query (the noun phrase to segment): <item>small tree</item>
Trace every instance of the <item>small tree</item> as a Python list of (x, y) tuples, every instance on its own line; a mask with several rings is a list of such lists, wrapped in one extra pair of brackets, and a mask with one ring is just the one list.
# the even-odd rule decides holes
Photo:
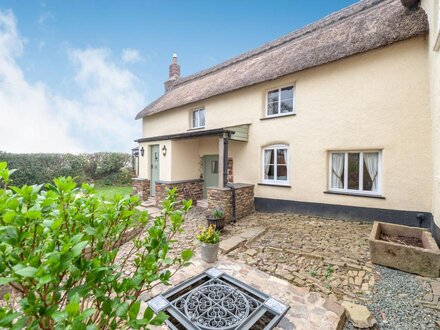
[[(164, 203), (161, 215), (150, 221), (146, 212), (140, 212), (136, 208), (140, 203), (138, 197), (126, 197), (116, 196), (112, 202), (105, 202), (96, 196), (93, 187), (85, 184), (79, 189), (72, 178), (57, 177), (53, 184), (42, 186), (8, 187), (11, 172), (5, 163), (0, 163), (0, 285), (10, 285), (18, 294), (20, 307), (16, 311), (11, 304), (0, 309), (0, 327), (19, 329), (95, 329), (146, 328), (150, 325), (161, 325), (167, 317), (163, 312), (155, 315), (149, 307), (142, 311), (139, 296), (159, 284), (168, 284), (173, 272), (187, 264), (193, 253), (189, 250), (179, 251), (178, 256), (170, 257), (168, 253), (172, 244), (174, 235), (180, 231), (187, 212), (191, 207), (191, 201), (183, 201), (178, 209), (175, 190), (170, 190)], [(125, 255), (118, 254), (119, 248), (130, 234), (135, 234), (131, 248)], [(122, 272), (129, 266), (133, 269), (131, 275), (127, 276)]]

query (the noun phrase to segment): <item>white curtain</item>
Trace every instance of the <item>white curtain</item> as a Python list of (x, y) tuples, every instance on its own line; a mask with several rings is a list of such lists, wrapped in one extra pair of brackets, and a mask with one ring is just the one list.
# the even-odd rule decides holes
[(340, 188), (340, 189), (344, 188), (342, 177), (341, 177), (343, 172), (344, 164), (344, 158), (345, 154), (343, 153), (333, 153), (332, 156), (332, 168), (331, 187), (334, 188)]
[(284, 160), (284, 164), (288, 165), (287, 164), (287, 149), (282, 149)]
[(271, 153), (272, 155), (273, 150), (265, 150), (265, 160), (264, 158), (265, 164), (265, 177), (267, 180), (270, 171), (271, 157)]
[(377, 185), (378, 179), (377, 181), (378, 173), (378, 153), (364, 153), (363, 158), (364, 158), (364, 162), (368, 171), (368, 173), (372, 181), (372, 191), (377, 191), (378, 183)]

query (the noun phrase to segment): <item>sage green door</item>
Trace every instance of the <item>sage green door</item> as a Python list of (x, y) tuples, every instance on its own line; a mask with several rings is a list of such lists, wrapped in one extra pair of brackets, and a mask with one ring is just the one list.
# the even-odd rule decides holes
[(150, 173), (150, 194), (151, 196), (155, 196), (155, 184), (158, 179), (159, 181), (159, 145), (154, 145), (150, 147), (150, 168), (151, 166)]
[(218, 186), (219, 160), (219, 156), (217, 155), (208, 155), (203, 157), (204, 191), (204, 197), (207, 197), (207, 187), (216, 187)]

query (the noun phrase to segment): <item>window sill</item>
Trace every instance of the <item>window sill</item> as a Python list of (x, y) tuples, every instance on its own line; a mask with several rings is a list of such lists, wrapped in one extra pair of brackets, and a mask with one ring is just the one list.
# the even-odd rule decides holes
[(272, 119), (281, 118), (287, 117), (296, 116), (296, 113), (291, 113), (282, 115), (267, 116), (259, 119), (262, 120), (268, 120)]
[(264, 186), (270, 186), (284, 188), (291, 188), (291, 185), (283, 184), (267, 183), (257, 183), (257, 185)]
[(385, 199), (385, 197), (381, 195), (377, 195), (361, 193), (342, 192), (334, 191), (324, 191), (325, 194), (328, 194), (343, 195), (357, 197), (363, 197), (379, 199)]
[(191, 128), (186, 131), (192, 131), (201, 130), (205, 129), (205, 126), (201, 127)]

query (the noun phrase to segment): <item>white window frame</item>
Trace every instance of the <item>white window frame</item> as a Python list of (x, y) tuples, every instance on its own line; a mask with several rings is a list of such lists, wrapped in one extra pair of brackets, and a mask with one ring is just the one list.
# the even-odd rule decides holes
[[(289, 173), (290, 165), (290, 153), (289, 146), (284, 144), (278, 144), (276, 145), (272, 145), (262, 148), (262, 183), (265, 184), (284, 186), (290, 186), (290, 177)], [(277, 180), (277, 153), (278, 149), (287, 149), (286, 170), (287, 177), (286, 180)], [(274, 150), (274, 179), (265, 179), (265, 150)]]
[[(206, 124), (206, 118), (205, 108), (200, 108), (193, 110), (191, 113), (191, 124), (193, 129), (197, 129), (204, 128)], [(204, 125), (200, 125), (200, 112), (203, 112), (205, 115), (204, 117), (205, 121)], [(194, 124), (194, 116), (196, 113), (196, 121), (197, 125)]]
[[(346, 193), (356, 195), (363, 195), (382, 196), (382, 151), (377, 149), (371, 150), (351, 150), (347, 151), (345, 150), (337, 151), (337, 150), (329, 152), (328, 181), (328, 190), (332, 192)], [(363, 190), (363, 153), (378, 153), (378, 160), (377, 191), (373, 191)], [(341, 154), (344, 153), (344, 180), (343, 182), (344, 188), (335, 188), (331, 186), (332, 178), (332, 154)], [(348, 189), (348, 153), (359, 153), (359, 190), (352, 189)]]
[[(295, 84), (291, 84), (277, 88), (274, 88), (266, 90), (266, 97), (265, 112), (265, 116), (269, 118), (276, 117), (288, 116), (289, 115), (295, 114), (295, 102), (296, 88)], [(288, 87), (292, 87), (292, 112), (282, 113), (281, 112), (281, 90)], [(278, 113), (276, 114), (269, 114), (268, 112), (268, 108), (269, 100), (268, 102), (269, 96), (269, 92), (275, 91), (277, 90), (278, 92)]]

